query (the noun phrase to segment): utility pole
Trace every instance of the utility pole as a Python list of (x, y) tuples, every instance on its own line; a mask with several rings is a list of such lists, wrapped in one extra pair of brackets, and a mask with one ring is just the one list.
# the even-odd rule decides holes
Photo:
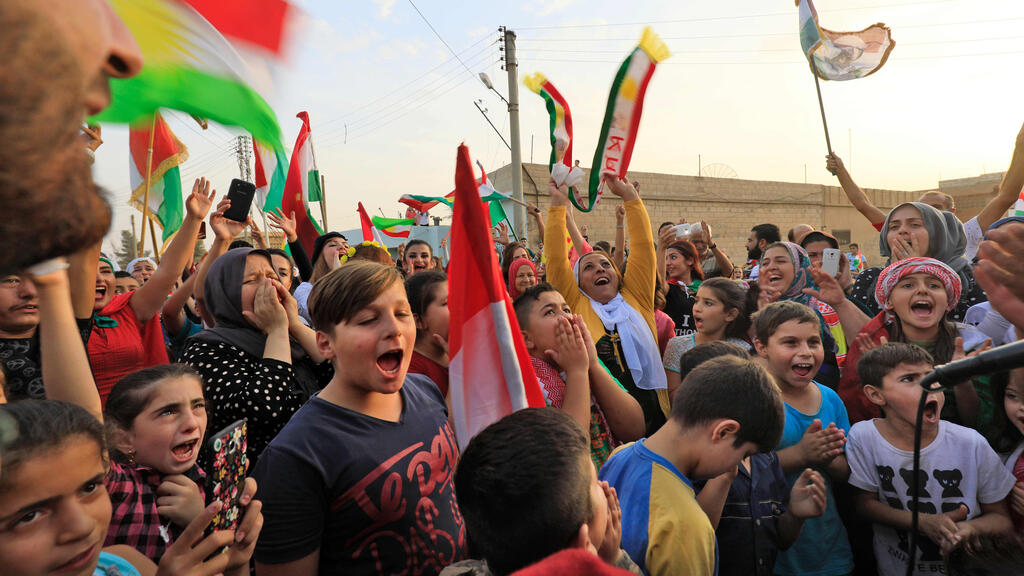
[(236, 151), (236, 156), (239, 168), (239, 178), (248, 182), (253, 182), (252, 170), (249, 153), (252, 148), (252, 144), (248, 135), (241, 135), (237, 137)]
[(517, 61), (516, 56), (515, 32), (502, 26), (500, 29), (502, 33), (504, 68), (507, 72), (509, 93), (508, 108), (510, 120), (513, 198), (517, 201), (514, 211), (514, 224), (516, 235), (520, 238), (526, 238), (525, 224), (526, 217), (523, 194), (521, 148), (520, 139)]

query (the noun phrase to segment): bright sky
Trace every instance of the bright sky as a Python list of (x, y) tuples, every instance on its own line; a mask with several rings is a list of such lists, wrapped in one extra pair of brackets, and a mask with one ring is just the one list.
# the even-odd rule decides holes
[[(695, 175), (699, 164), (728, 164), (740, 178), (802, 182), (806, 165), (808, 182), (834, 184), (824, 167), (825, 144), (812, 77), (798, 44), (796, 8), (791, 0), (731, 0), (727, 2), (635, 1), (623, 12), (623, 2), (567, 0), (504, 2), (412, 1), (462, 61), (455, 59), (407, 0), (344, 1), (298, 0), (305, 13), (290, 57), (269, 100), (277, 112), (289, 152), (299, 129), (298, 110), (309, 111), (319, 167), (325, 176), (331, 229), (357, 228), (356, 202), (361, 199), (372, 214), (398, 215), (402, 193), (440, 195), (452, 190), (456, 146), (463, 141), (489, 171), (510, 162), (510, 153), (473, 104), (478, 98), (507, 140), (510, 128), (504, 103), (475, 77), (479, 71), (488, 73), (501, 93), (508, 95), (507, 76), (499, 64), (499, 25), (517, 31), (523, 161), (545, 162), (549, 153), (547, 116), (541, 99), (521, 84), (523, 76), (542, 71), (569, 100), (575, 127), (574, 153), (584, 166), (591, 164), (610, 85), (619, 64), (637, 42), (644, 24), (650, 24), (674, 54), (658, 68), (648, 89), (632, 170)], [(931, 189), (940, 180), (1005, 170), (1024, 116), (1022, 76), (1024, 4), (1016, 0), (821, 0), (816, 3), (822, 27), (843, 31), (859, 30), (881, 20), (892, 28), (896, 46), (884, 69), (866, 79), (821, 85), (833, 146), (862, 186), (895, 189)], [(239, 169), (232, 150), (238, 130), (215, 126), (204, 133), (188, 118), (169, 115), (170, 125), (192, 156), (182, 168), (184, 188), (200, 175), (211, 177), (222, 196)], [(111, 249), (121, 230), (130, 227), (127, 130), (106, 125), (94, 172), (98, 182), (115, 193), (115, 222), (105, 248)]]

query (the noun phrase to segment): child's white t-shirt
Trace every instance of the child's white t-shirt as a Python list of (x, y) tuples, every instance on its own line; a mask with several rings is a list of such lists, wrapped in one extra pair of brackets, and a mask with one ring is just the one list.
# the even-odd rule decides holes
[[(962, 503), (968, 507), (968, 519), (980, 516), (980, 505), (998, 502), (1006, 497), (1015, 483), (1014, 478), (981, 435), (974, 430), (940, 420), (938, 433), (933, 442), (921, 451), (920, 500), (920, 513), (939, 513), (956, 510)], [(860, 489), (877, 494), (880, 501), (896, 509), (909, 510), (911, 501), (910, 482), (913, 477), (913, 452), (896, 449), (880, 434), (873, 420), (856, 423), (849, 432), (846, 454), (851, 469), (850, 484)], [(874, 547), (879, 574), (905, 574), (910, 532), (874, 524)], [(944, 574), (946, 566), (937, 546), (925, 536), (918, 539), (918, 562), (915, 574)]]

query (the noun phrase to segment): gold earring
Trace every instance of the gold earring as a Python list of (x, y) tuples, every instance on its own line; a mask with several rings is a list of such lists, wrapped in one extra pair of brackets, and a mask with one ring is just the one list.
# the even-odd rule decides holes
[(129, 450), (127, 454), (128, 460), (128, 464), (132, 466), (136, 466), (135, 455), (135, 451), (133, 450)]

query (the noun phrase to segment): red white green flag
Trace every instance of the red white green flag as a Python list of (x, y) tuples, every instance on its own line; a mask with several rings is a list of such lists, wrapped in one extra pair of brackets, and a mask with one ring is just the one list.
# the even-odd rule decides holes
[(129, 147), (130, 153), (129, 166), (132, 191), (130, 204), (145, 213), (144, 204), (146, 181), (146, 171), (151, 129), (153, 134), (153, 153), (151, 163), (150, 189), (148, 199), (148, 212), (162, 227), (163, 249), (180, 227), (184, 216), (184, 206), (179, 165), (187, 160), (189, 152), (171, 131), (161, 115), (157, 113), (154, 118), (131, 124), (129, 135)]
[(510, 298), (505, 288), (490, 232), (489, 218), (481, 200), (467, 148), (463, 144), (458, 150), (456, 169), (456, 199), (451, 231), (450, 288), (450, 394), (452, 417), (460, 447), (464, 448), (474, 435), (490, 424), (517, 410), (528, 407), (543, 407), (545, 402), (526, 350)]
[[(113, 104), (94, 119), (101, 121), (132, 123), (142, 118), (148, 118), (161, 107), (179, 110), (226, 125), (241, 126), (270, 147), (283, 150), (280, 128), (275, 114), (253, 84), (260, 71), (258, 53), (272, 58), (281, 57), (289, 16), (296, 11), (280, 0), (116, 0), (108, 0), (136, 38), (144, 59), (143, 70), (133, 78), (110, 80)], [(245, 60), (240, 54), (251, 56)]]
[(320, 229), (309, 210), (310, 189), (315, 188), (319, 196), (320, 180), (314, 162), (308, 114), (303, 111), (296, 116), (302, 120), (302, 126), (296, 140), (283, 192), (282, 211), (286, 215), (294, 212), (297, 220), (297, 235), (307, 253), (312, 254), (316, 238), (323, 233)]
[(589, 184), (589, 195), (586, 208), (577, 206), (584, 211), (591, 211), (599, 200), (602, 192), (602, 174), (611, 174), (617, 177), (624, 177), (627, 171), (636, 139), (646, 90), (657, 64), (671, 56), (668, 48), (648, 26), (643, 32), (640, 43), (620, 66), (611, 87), (602, 128), (590, 173)]
[(381, 238), (380, 233), (375, 227), (372, 221), (361, 202), (357, 202), (357, 211), (360, 217), (361, 229), (363, 240), (363, 242), (371, 242), (375, 241), (379, 243), (383, 244), (383, 238)]
[(386, 236), (397, 238), (409, 238), (412, 227), (416, 224), (416, 219), (412, 218), (405, 219), (389, 218), (373, 216), (371, 219), (373, 226)]
[(255, 140), (253, 139), (255, 166), (254, 176), (256, 189), (257, 206), (264, 212), (271, 211), (282, 206), (284, 188), (286, 177), (286, 170), (288, 163), (282, 150), (276, 150)]

